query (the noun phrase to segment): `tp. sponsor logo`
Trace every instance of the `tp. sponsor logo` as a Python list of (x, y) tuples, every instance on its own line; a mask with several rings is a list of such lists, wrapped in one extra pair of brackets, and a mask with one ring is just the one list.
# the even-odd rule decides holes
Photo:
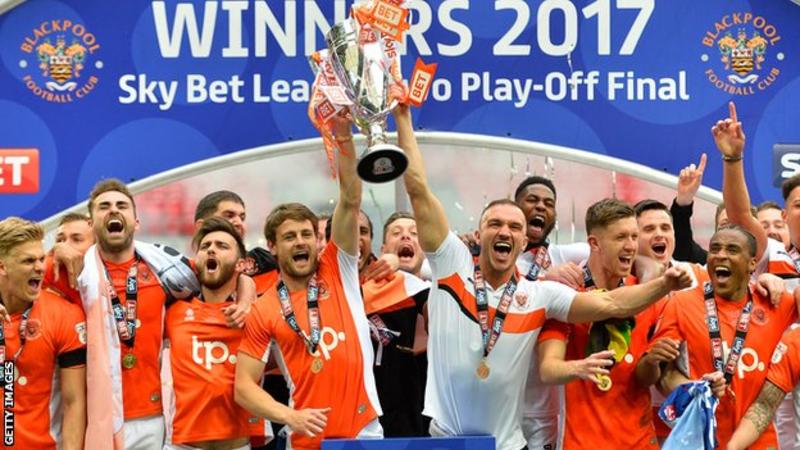
[(224, 342), (216, 341), (200, 341), (196, 336), (192, 336), (192, 358), (195, 363), (203, 367), (207, 370), (211, 370), (213, 364), (221, 364), (228, 362), (232, 364), (236, 364), (236, 355), (231, 354), (228, 347)]
[(340, 342), (344, 342), (346, 337), (345, 332), (338, 332), (332, 328), (325, 326), (321, 331), (321, 338), (317, 350), (312, 355), (316, 357), (323, 357), (326, 361), (331, 359), (331, 352), (337, 347)]

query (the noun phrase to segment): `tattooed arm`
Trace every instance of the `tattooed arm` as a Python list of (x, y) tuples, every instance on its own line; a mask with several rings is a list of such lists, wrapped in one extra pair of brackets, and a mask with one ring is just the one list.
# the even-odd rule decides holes
[(727, 450), (744, 450), (754, 443), (758, 438), (767, 428), (772, 420), (774, 413), (785, 396), (787, 394), (774, 384), (767, 380), (761, 390), (757, 399), (748, 409), (745, 415), (740, 422), (727, 446)]

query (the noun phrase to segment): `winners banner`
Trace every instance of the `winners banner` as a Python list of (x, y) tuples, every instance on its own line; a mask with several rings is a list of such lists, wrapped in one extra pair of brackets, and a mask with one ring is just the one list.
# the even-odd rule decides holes
[[(414, 111), (416, 125), (425, 130), (463, 132), (544, 142), (617, 157), (676, 174), (706, 151), (711, 157), (704, 183), (721, 188), (721, 169), (709, 130), (716, 120), (727, 116), (727, 101), (735, 100), (747, 134), (746, 171), (753, 202), (780, 198), (779, 181), (800, 171), (800, 5), (790, 0), (408, 0), (410, 26), (399, 48), (407, 77), (417, 58), (439, 65), (425, 105)], [(84, 200), (97, 179), (114, 176), (130, 182), (201, 160), (256, 147), (319, 136), (307, 116), (313, 76), (307, 57), (325, 46), (324, 32), (347, 16), (353, 2), (341, 0), (113, 1), (83, 0), (28, 0), (0, 16), (0, 217), (17, 214), (40, 220)]]

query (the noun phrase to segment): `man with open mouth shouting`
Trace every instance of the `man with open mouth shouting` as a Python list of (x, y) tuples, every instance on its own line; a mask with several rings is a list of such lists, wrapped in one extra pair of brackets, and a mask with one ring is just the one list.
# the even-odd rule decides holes
[(568, 287), (553, 282), (534, 282), (520, 276), (516, 269), (516, 260), (527, 244), (526, 217), (519, 205), (507, 199), (491, 201), (481, 214), (478, 233), (481, 250), (476, 265), (467, 246), (449, 228), (443, 206), (428, 186), (421, 154), (416, 142), (408, 104), (401, 104), (394, 111), (398, 132), (398, 143), (407, 155), (409, 163), (404, 179), (417, 223), (420, 244), (431, 264), (434, 281), (428, 303), (430, 336), (428, 380), (424, 414), (432, 418), (430, 429), (432, 435), (489, 434), (495, 436), (497, 448), (514, 450), (527, 447), (520, 421), (520, 407), (537, 335), (546, 319), (553, 318), (572, 323), (597, 321), (613, 317), (622, 318), (636, 314), (668, 292), (689, 285), (689, 276), (680, 269), (670, 269), (661, 277), (648, 283), (599, 294), (577, 293)]
[(242, 239), (234, 224), (225, 219), (212, 217), (204, 220), (192, 240), (196, 251), (196, 265), (201, 291), (197, 296), (172, 303), (166, 313), (165, 335), (170, 348), (168, 365), (172, 380), (170, 392), (174, 406), (172, 413), (167, 416), (167, 435), (172, 437), (165, 448), (176, 450), (215, 449), (240, 450), (250, 449), (249, 436), (271, 436), (271, 429), (234, 402), (233, 386), (237, 351), (243, 334), (243, 329), (227, 327), (224, 309), (233, 305), (238, 276), (244, 270), (246, 253)]
[[(289, 447), (296, 449), (318, 449), (322, 439), (328, 437), (351, 438), (375, 438), (383, 436), (378, 417), (381, 413), (372, 372), (373, 357), (368, 324), (360, 291), (358, 267), (358, 218), (362, 194), (361, 182), (356, 173), (355, 150), (352, 140), (351, 122), (338, 116), (333, 127), (340, 147), (337, 157), (339, 188), (339, 198), (333, 214), (331, 239), (320, 253), (317, 247), (318, 222), (316, 217), (307, 206), (296, 203), (282, 204), (272, 210), (266, 220), (265, 237), (280, 267), (280, 279), (275, 289), (268, 290), (255, 304), (247, 322), (237, 361), (235, 387), (235, 401), (255, 415), (289, 426)], [(276, 402), (258, 383), (272, 351), (291, 387), (292, 408)]]
[[(611, 448), (657, 449), (658, 445), (653, 424), (649, 385), (640, 383), (637, 377), (637, 363), (642, 357), (648, 345), (648, 333), (657, 320), (657, 305), (655, 304), (633, 317), (570, 325), (549, 319), (540, 335), (537, 351), (540, 363), (542, 382), (564, 384), (564, 407), (565, 417), (562, 443), (558, 449)], [(586, 228), (591, 252), (588, 260), (583, 267), (584, 283), (582, 290), (598, 290), (609, 291), (639, 282), (630, 274), (637, 254), (639, 229), (633, 208), (626, 203), (613, 199), (604, 199), (590, 206), (586, 214)], [(607, 433), (616, 429), (625, 429), (626, 433)]]
[(4, 443), (9, 448), (55, 450), (78, 450), (83, 448), (86, 425), (86, 324), (81, 309), (63, 298), (43, 289), (45, 255), (42, 246), (44, 231), (38, 224), (14, 217), (0, 221), (0, 300), (3, 305), (0, 309), (0, 364), (3, 371), (2, 390), (5, 420), (11, 419), (12, 427), (5, 428)]
[[(720, 228), (711, 238), (707, 262), (710, 281), (704, 284), (704, 292), (689, 290), (673, 293), (665, 308), (653, 340), (653, 347), (664, 338), (685, 344), (685, 350), (661, 371), (658, 386), (663, 395), (668, 395), (680, 385), (694, 379), (705, 378), (712, 382), (712, 390), (721, 400), (716, 412), (718, 447), (724, 449), (736, 426), (758, 394), (765, 380), (771, 356), (785, 329), (798, 318), (797, 305), (800, 294), (796, 289), (794, 296), (785, 292), (776, 306), (767, 297), (749, 286), (751, 274), (756, 268), (756, 240), (749, 232), (737, 225), (727, 225)], [(777, 448), (777, 439), (774, 427), (770, 426), (753, 447), (758, 449)]]

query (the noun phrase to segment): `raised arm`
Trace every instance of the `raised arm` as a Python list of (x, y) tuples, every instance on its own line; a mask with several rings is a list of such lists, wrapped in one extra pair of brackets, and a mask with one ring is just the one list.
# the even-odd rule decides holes
[(681, 170), (679, 177), (676, 196), (670, 208), (670, 212), (672, 216), (675, 235), (675, 246), (673, 257), (680, 261), (686, 261), (701, 264), (705, 264), (707, 252), (694, 241), (691, 220), (693, 209), (693, 200), (701, 184), (707, 161), (707, 155), (703, 153), (697, 166), (692, 164)]
[(745, 179), (743, 163), (743, 152), (745, 144), (745, 137), (741, 123), (738, 118), (734, 102), (729, 102), (729, 118), (717, 122), (711, 130), (717, 147), (722, 155), (723, 163), (723, 199), (725, 203), (725, 208), (730, 222), (742, 226), (756, 238), (757, 246), (756, 259), (760, 260), (767, 247), (767, 233), (758, 221), (752, 216), (750, 199)]
[(591, 322), (613, 318), (619, 318), (632, 317), (672, 291), (685, 288), (691, 286), (691, 277), (685, 268), (672, 267), (661, 276), (646, 283), (618, 288), (608, 292), (596, 293), (582, 292), (576, 294), (568, 315), (568, 322), (573, 323)]
[(441, 246), (448, 234), (449, 227), (443, 206), (430, 189), (423, 162), (414, 134), (409, 105), (402, 103), (393, 110), (398, 134), (398, 144), (404, 151), (408, 159), (409, 164), (404, 176), (405, 185), (417, 224), (420, 245), (424, 252), (434, 252)]
[(754, 443), (770, 424), (776, 410), (784, 398), (786, 393), (777, 386), (768, 380), (766, 380), (755, 402), (751, 404), (744, 416), (737, 427), (728, 444), (727, 450), (744, 450)]
[(341, 147), (337, 155), (339, 190), (339, 199), (333, 212), (331, 236), (335, 244), (342, 250), (351, 255), (358, 255), (358, 217), (361, 204), (362, 188), (360, 179), (357, 174), (356, 165), (355, 149), (352, 138), (352, 126), (350, 121), (338, 115), (334, 120), (334, 128), (335, 138)]

